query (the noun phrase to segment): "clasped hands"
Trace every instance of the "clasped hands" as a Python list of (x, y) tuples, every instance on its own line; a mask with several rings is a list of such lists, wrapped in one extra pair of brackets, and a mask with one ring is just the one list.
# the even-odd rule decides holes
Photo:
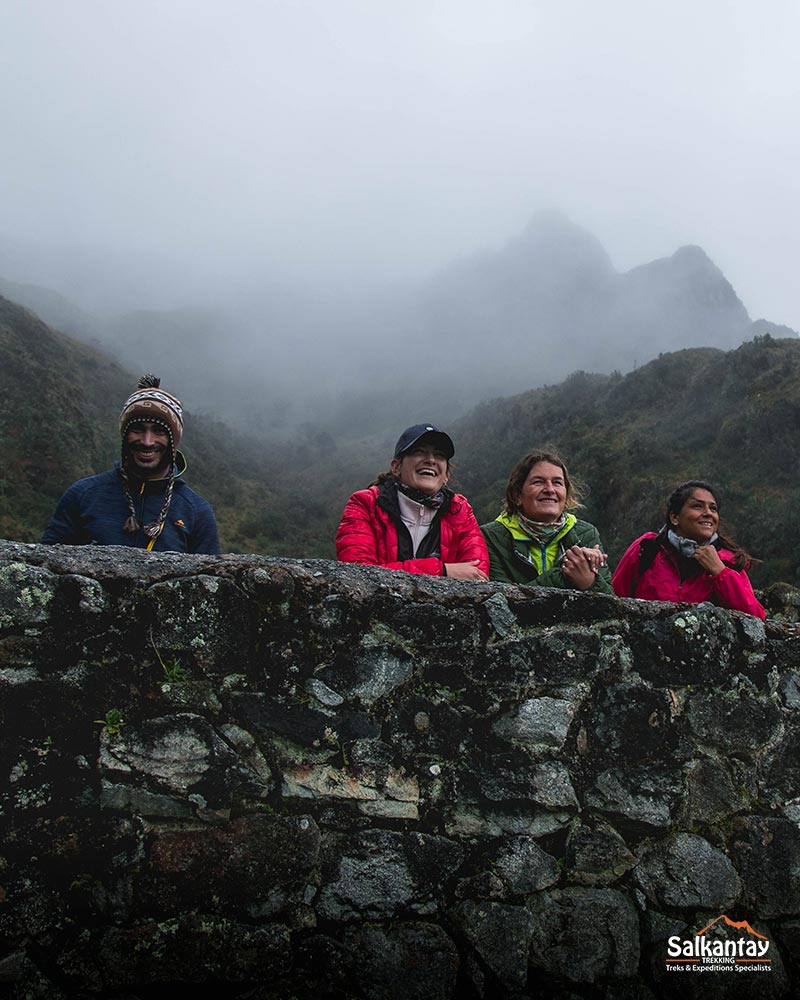
[(565, 552), (561, 564), (562, 573), (570, 586), (576, 589), (583, 590), (589, 589), (594, 583), (599, 569), (606, 564), (608, 556), (598, 546), (592, 547), (585, 547), (574, 545)]

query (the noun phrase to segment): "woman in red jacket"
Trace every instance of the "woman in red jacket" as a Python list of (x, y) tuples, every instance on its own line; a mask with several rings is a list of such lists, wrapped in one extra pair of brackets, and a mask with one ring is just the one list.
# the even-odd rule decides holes
[(696, 603), (710, 601), (722, 607), (744, 612), (764, 619), (765, 610), (755, 597), (746, 570), (751, 561), (749, 555), (732, 541), (719, 534), (719, 505), (715, 489), (705, 481), (689, 481), (677, 487), (669, 497), (665, 524), (659, 533), (649, 532), (633, 542), (624, 555), (613, 575), (612, 586), (618, 596), (662, 601)]
[(417, 424), (405, 430), (398, 440), (389, 472), (381, 475), (369, 488), (354, 493), (347, 502), (336, 536), (337, 557), (341, 561), (373, 565), (420, 574), (443, 575), (462, 580), (488, 580), (489, 561), (486, 546), (471, 507), (465, 497), (446, 489), (454, 447), (449, 436), (431, 424)]

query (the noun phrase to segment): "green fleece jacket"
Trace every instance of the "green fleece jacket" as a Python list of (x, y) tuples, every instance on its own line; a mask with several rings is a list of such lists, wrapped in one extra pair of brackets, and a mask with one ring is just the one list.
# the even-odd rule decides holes
[[(545, 547), (541, 547), (520, 528), (516, 516), (503, 513), (494, 521), (481, 526), (490, 557), (490, 580), (571, 589), (560, 568), (561, 561), (566, 550), (575, 545), (586, 547), (602, 546), (597, 528), (587, 522), (579, 520), (572, 514), (568, 514), (564, 528)], [(599, 572), (590, 591), (612, 594), (610, 570), (604, 566)]]

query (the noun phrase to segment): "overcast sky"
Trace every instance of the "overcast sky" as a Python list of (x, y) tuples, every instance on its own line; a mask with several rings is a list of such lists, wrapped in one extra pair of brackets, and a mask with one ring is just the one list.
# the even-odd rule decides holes
[(225, 278), (251, 268), (315, 282), (332, 273), (338, 281), (401, 280), (430, 273), (456, 256), (504, 245), (539, 209), (558, 208), (599, 237), (620, 271), (670, 253), (684, 243), (700, 244), (725, 273), (752, 315), (800, 327), (800, 242), (798, 105), (800, 4), (790, 0), (672, 0), (668, 3), (621, 0), (153, 0), (4, 0), (0, 14), (0, 237), (117, 248)]

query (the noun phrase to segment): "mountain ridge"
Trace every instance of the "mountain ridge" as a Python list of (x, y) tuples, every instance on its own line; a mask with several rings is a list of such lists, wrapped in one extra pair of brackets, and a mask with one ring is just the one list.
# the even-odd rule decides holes
[(53, 325), (105, 349), (133, 371), (158, 351), (166, 378), (180, 380), (206, 413), (281, 440), (305, 423), (324, 423), (336, 436), (357, 437), (361, 426), (395, 427), (406, 406), (422, 408), (429, 398), (440, 402), (439, 412), (453, 419), (482, 399), (512, 395), (534, 386), (559, 381), (579, 369), (598, 372), (628, 371), (663, 352), (689, 346), (733, 348), (752, 336), (771, 331), (781, 336), (788, 329), (762, 320), (755, 326), (726, 277), (700, 247), (688, 245), (667, 256), (618, 273), (598, 238), (559, 212), (539, 213), (500, 249), (482, 251), (456, 259), (423, 282), (379, 293), (359, 287), (357, 274), (351, 289), (337, 297), (314, 289), (283, 291), (265, 282), (219, 305), (130, 312), (106, 318), (87, 316), (83, 332), (74, 307), (59, 318), (56, 302), (29, 286), (16, 286), (21, 299)]

